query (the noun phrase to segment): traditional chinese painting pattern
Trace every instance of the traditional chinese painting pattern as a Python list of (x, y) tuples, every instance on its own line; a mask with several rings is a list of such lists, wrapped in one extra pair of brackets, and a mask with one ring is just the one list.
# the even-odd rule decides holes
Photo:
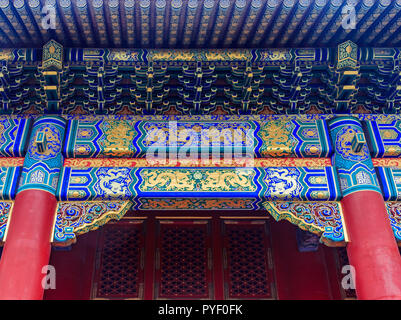
[[(64, 136), (66, 120), (62, 118), (53, 116), (46, 116), (36, 119), (31, 132), (28, 150), (25, 158), (21, 176), (19, 183), (18, 192), (29, 189), (37, 189), (49, 192), (55, 194), (57, 188), (60, 170), (63, 164), (64, 159), (61, 152)], [(38, 133), (44, 134), (46, 138), (45, 149), (41, 153), (38, 147), (36, 139)]]
[(284, 219), (296, 225), (302, 229), (321, 236), (321, 241), (331, 244), (335, 242), (342, 245), (345, 240), (344, 233), (343, 222), (341, 214), (341, 205), (337, 202), (264, 202), (263, 204), (266, 210), (278, 221)]
[(335, 152), (332, 158), (332, 164), (336, 167), (339, 174), (340, 185), (343, 196), (345, 196), (356, 191), (369, 190), (375, 191), (381, 193), (380, 187), (378, 181), (374, 167), (369, 153), (367, 144), (365, 142), (364, 144), (359, 152), (354, 151), (352, 144), (352, 142), (356, 134), (363, 134), (362, 127), (360, 121), (352, 117), (337, 117), (339, 118), (331, 119), (329, 124), (331, 137), (334, 145), (335, 145)]
[(292, 157), (296, 158), (311, 157), (329, 157), (333, 152), (328, 131), (324, 120), (287, 119), (267, 121), (246, 120), (232, 121), (177, 121), (173, 120), (159, 121), (146, 120), (139, 121), (134, 119), (116, 120), (106, 117), (101, 118), (87, 117), (81, 117), (81, 119), (69, 121), (66, 141), (63, 152), (67, 158), (75, 158), (134, 157), (142, 158), (157, 150), (166, 154), (188, 150), (197, 153), (197, 157), (203, 152), (211, 153), (216, 150), (220, 153), (224, 151), (248, 153), (257, 158), (264, 157)]
[(261, 168), (131, 168), (124, 167), (114, 168), (78, 168), (64, 167), (61, 175), (56, 197), (61, 201), (96, 200), (117, 199), (121, 200), (162, 197), (170, 199), (183, 197), (202, 198), (247, 198), (271, 200), (286, 200), (290, 199), (303, 200), (316, 200), (323, 201), (340, 199), (341, 195), (335, 177), (335, 170), (330, 167), (307, 168), (303, 167)]
[(111, 219), (118, 220), (128, 211), (131, 206), (130, 201), (84, 202), (59, 202), (57, 206), (57, 214), (53, 238), (53, 245), (68, 245), (76, 242), (76, 236), (96, 229), (105, 224)]

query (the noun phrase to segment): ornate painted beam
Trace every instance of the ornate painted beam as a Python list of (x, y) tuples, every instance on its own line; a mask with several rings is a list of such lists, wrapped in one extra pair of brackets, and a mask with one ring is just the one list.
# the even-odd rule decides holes
[[(138, 202), (124, 201), (95, 201), (59, 202), (57, 206), (57, 216), (54, 227), (52, 242), (54, 246), (69, 246), (77, 241), (77, 236), (97, 229), (109, 221), (121, 219), (130, 209), (144, 211), (157, 209), (177, 211), (184, 210), (253, 210), (257, 209), (265, 210), (277, 220), (286, 220), (305, 230), (319, 236), (321, 242), (329, 246), (344, 246), (349, 241), (345, 226), (340, 202), (306, 202), (282, 201), (264, 202), (260, 208), (253, 207), (253, 199), (198, 199), (191, 198), (183, 199), (168, 199), (156, 198)], [(401, 204), (397, 202), (386, 202), (386, 207), (394, 234), (396, 239), (401, 247)], [(6, 239), (8, 221), (12, 211), (13, 201), (1, 201), (0, 206), (0, 242), (4, 243)]]
[(137, 198), (152, 198), (156, 197), (175, 198), (179, 197), (224, 198), (252, 198), (256, 201), (261, 200), (300, 200), (311, 201), (338, 200), (341, 196), (333, 168), (329, 167), (321, 168), (298, 168), (294, 167), (280, 168), (234, 168), (230, 169), (214, 168), (91, 168), (81, 169), (64, 167), (61, 175), (56, 197), (62, 201), (110, 200), (114, 199), (125, 200)]
[(280, 120), (267, 122), (259, 121), (232, 121), (194, 122), (136, 121), (123, 120), (119, 121), (103, 118), (96, 120), (87, 117), (87, 119), (75, 120), (70, 121), (67, 130), (67, 138), (63, 153), (68, 157), (145, 157), (158, 150), (169, 154), (187, 150), (199, 157), (203, 151), (207, 153), (207, 158), (214, 152), (241, 152), (254, 155), (254, 157), (327, 157), (332, 153), (327, 127), (322, 120)]

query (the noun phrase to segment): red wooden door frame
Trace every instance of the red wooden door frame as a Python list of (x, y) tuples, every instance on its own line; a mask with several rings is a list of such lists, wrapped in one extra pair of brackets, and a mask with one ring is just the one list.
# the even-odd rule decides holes
[(155, 267), (156, 229), (156, 221), (154, 216), (146, 218), (145, 233), (145, 257), (144, 266), (145, 270), (144, 289), (144, 300), (154, 300), (154, 289)]

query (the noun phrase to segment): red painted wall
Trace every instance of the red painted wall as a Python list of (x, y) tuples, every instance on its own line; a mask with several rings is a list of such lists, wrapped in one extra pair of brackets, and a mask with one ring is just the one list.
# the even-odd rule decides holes
[(295, 226), (285, 221), (277, 222), (271, 221), (272, 242), (278, 298), (296, 300), (301, 299), (320, 300), (341, 299), (334, 257), (335, 249), (320, 245), (318, 251), (314, 252), (299, 252), (297, 246)]
[(90, 299), (91, 293), (92, 273), (94, 269), (94, 265), (96, 250), (97, 231), (95, 231), (79, 236), (77, 243), (73, 245), (70, 251), (61, 251), (52, 249), (50, 260), (50, 265), (54, 266), (56, 270), (56, 290), (45, 290), (44, 299), (47, 300), (71, 300)]

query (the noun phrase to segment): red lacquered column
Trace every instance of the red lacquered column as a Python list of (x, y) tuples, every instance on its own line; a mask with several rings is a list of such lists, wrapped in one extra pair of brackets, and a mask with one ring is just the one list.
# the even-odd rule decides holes
[[(62, 163), (61, 146), (63, 139), (65, 127), (65, 120), (57, 117), (48, 116), (37, 119), (33, 127), (29, 147), (26, 155), (18, 189), (8, 227), (7, 235), (0, 263), (0, 299), (21, 299), (30, 300), (43, 298), (44, 289), (41, 281), (46, 277), (47, 271), (43, 268), (49, 264), (51, 245), (51, 234), (53, 227), (57, 204), (55, 193), (59, 174)], [(39, 133), (43, 133), (46, 137), (44, 141), (45, 149), (40, 146), (41, 139), (36, 139)]]
[[(1, 261), (0, 262), (0, 299), (42, 299), (43, 293), (41, 282), (45, 274), (42, 274), (42, 267), (48, 264), (50, 253), (50, 238), (54, 220), (54, 215), (57, 203), (54, 195), (44, 191), (38, 190), (27, 190), (18, 194), (16, 198)], [(28, 217), (34, 217), (34, 219), (26, 218)]]
[(348, 117), (340, 117), (330, 121), (330, 132), (335, 148), (335, 154), (333, 158), (333, 165), (337, 166), (343, 198), (341, 202), (346, 226), (350, 242), (347, 246), (347, 251), (350, 263), (355, 269), (355, 278), (356, 290), (358, 299), (368, 299), (372, 300), (387, 299), (401, 299), (401, 259), (380, 188), (377, 179), (369, 153), (368, 148), (362, 136), (358, 139), (354, 138), (356, 134), (363, 134), (360, 122), (354, 118)]
[(373, 191), (361, 191), (350, 194), (342, 200), (342, 205), (346, 224), (350, 239), (347, 249), (350, 264), (354, 266), (356, 275), (355, 279), (357, 295), (358, 299), (401, 299), (401, 259), (391, 226), (390, 224), (382, 195)]

